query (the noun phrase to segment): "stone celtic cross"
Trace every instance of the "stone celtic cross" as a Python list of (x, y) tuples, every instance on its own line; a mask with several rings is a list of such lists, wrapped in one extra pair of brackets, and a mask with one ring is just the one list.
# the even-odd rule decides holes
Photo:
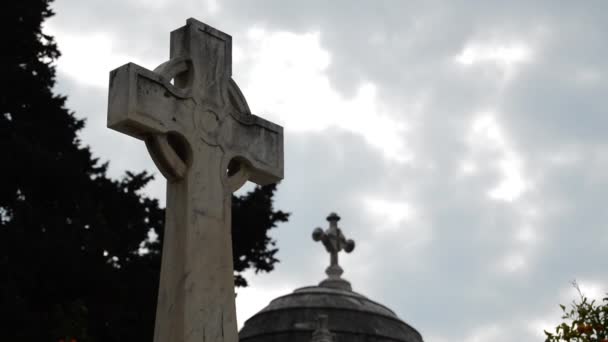
[(231, 194), (248, 180), (261, 184), (275, 183), (283, 178), (283, 131), (281, 127), (251, 114), (245, 98), (231, 77), (232, 58), (231, 36), (193, 19), (189, 19), (185, 26), (171, 32), (170, 59), (152, 71), (131, 63), (113, 70), (110, 75), (108, 114), (108, 127), (144, 141), (153, 160), (167, 180), (167, 202), (160, 282), (154, 342), (238, 342), (236, 318), (231, 239)]
[(351, 290), (351, 286), (349, 282), (341, 278), (343, 271), (338, 262), (338, 253), (343, 250), (349, 253), (354, 250), (355, 242), (350, 239), (347, 240), (338, 226), (338, 222), (341, 218), (335, 213), (331, 213), (327, 218), (330, 224), (329, 228), (325, 231), (321, 228), (316, 228), (313, 232), (312, 236), (314, 241), (321, 241), (330, 255), (330, 264), (326, 271), (328, 278), (322, 281), (319, 286), (321, 286)]

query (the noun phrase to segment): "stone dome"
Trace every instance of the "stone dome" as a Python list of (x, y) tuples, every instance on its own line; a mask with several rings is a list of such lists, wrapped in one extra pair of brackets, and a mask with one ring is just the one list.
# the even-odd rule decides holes
[(329, 214), (330, 228), (324, 232), (318, 227), (313, 234), (313, 239), (323, 242), (331, 257), (331, 263), (326, 272), (329, 276), (317, 286), (310, 286), (297, 289), (291, 293), (272, 300), (269, 305), (246, 321), (239, 334), (240, 342), (301, 342), (322, 341), (345, 342), (387, 342), (391, 341), (414, 342), (423, 342), (422, 337), (418, 331), (398, 318), (392, 310), (352, 290), (349, 282), (340, 277), (342, 270), (337, 262), (337, 253), (342, 249), (350, 252), (354, 247), (354, 241), (345, 239), (337, 225), (339, 218), (336, 214)]

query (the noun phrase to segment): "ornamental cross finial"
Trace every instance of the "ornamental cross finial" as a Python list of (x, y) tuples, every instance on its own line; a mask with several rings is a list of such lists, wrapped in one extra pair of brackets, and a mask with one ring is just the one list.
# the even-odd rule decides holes
[(322, 228), (316, 228), (313, 232), (312, 236), (314, 241), (321, 241), (330, 255), (330, 264), (326, 271), (328, 278), (324, 280), (320, 283), (320, 286), (343, 289), (351, 291), (351, 286), (349, 282), (341, 278), (343, 271), (338, 262), (338, 253), (343, 250), (349, 254), (353, 249), (354, 251), (355, 243), (352, 239), (346, 239), (338, 225), (340, 218), (336, 213), (332, 213), (326, 218), (330, 225), (328, 229), (324, 231)]

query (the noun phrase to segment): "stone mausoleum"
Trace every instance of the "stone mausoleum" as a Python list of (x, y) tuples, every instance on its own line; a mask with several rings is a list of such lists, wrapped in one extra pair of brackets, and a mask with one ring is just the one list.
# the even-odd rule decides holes
[(272, 300), (270, 304), (246, 321), (239, 334), (240, 342), (387, 342), (391, 341), (410, 342), (423, 342), (422, 337), (418, 331), (403, 321), (390, 309), (352, 290), (351, 284), (341, 277), (343, 271), (338, 262), (338, 252), (343, 250), (349, 252), (353, 250), (355, 245), (353, 240), (346, 239), (338, 225), (340, 217), (333, 212), (327, 218), (330, 227), (324, 231), (318, 227), (313, 233), (313, 240), (322, 242), (330, 256), (330, 265), (326, 270), (327, 278), (315, 286), (309, 286), (296, 289), (291, 293)]

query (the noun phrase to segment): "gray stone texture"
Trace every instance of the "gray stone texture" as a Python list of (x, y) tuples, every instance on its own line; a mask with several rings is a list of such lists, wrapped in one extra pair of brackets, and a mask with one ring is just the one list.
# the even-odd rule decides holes
[(386, 342), (390, 341), (419, 342), (423, 341), (421, 335), (413, 328), (398, 318), (390, 309), (355, 292), (346, 290), (313, 286), (297, 289), (292, 293), (275, 299), (265, 308), (245, 322), (240, 332), (240, 342), (310, 342), (315, 329), (313, 324), (319, 315), (326, 315), (328, 319), (328, 330), (332, 333), (334, 342)]
[(154, 342), (238, 341), (236, 320), (231, 240), (231, 195), (249, 179), (261, 185), (276, 182), (283, 177), (283, 131), (281, 127), (251, 114), (245, 98), (231, 77), (232, 57), (231, 36), (190, 18), (186, 25), (171, 33), (170, 59), (152, 71), (131, 63), (113, 70), (110, 75), (108, 114), (108, 127), (144, 141), (156, 165), (167, 180), (167, 202), (164, 243)]

